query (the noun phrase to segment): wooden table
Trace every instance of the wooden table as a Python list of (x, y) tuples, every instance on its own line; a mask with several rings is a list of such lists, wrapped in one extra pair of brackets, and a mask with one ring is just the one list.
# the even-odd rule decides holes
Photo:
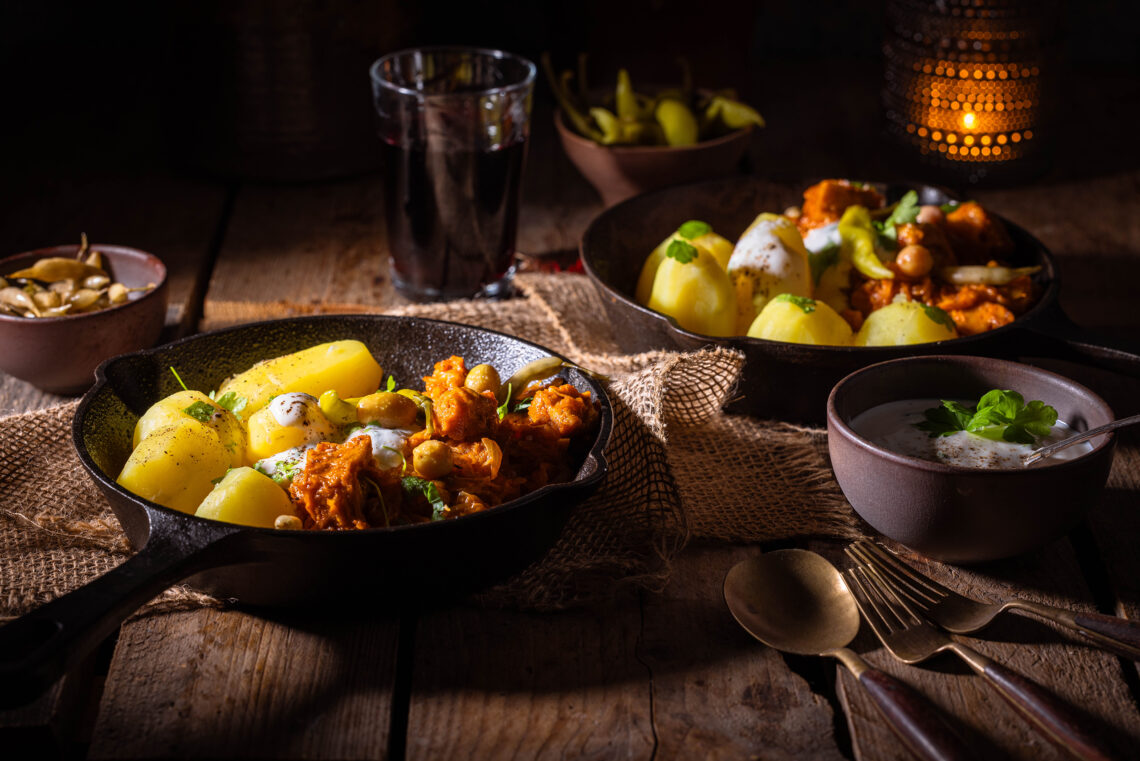
[[(116, 639), (43, 699), (20, 711), (0, 712), (0, 750), (28, 742), (64, 758), (265, 757), (266, 758), (908, 759), (848, 674), (827, 660), (784, 656), (751, 640), (728, 616), (720, 585), (729, 566), (761, 548), (748, 546), (692, 545), (678, 559), (668, 588), (659, 594), (630, 594), (604, 606), (548, 616), (459, 606), (423, 610), (377, 611), (339, 620), (283, 613), (275, 617), (219, 609), (149, 616), (125, 624)], [(283, 313), (313, 311), (325, 303), (400, 303), (387, 275), (376, 175), (310, 185), (263, 185), (189, 178), (166, 170), (29, 166), (21, 190), (2, 210), (1, 248), (6, 253), (73, 239), (84, 228), (95, 239), (134, 245), (161, 254), (172, 270), (168, 338), (209, 328), (240, 313), (244, 304), (278, 303)], [(1063, 151), (1054, 170), (1042, 183), (970, 193), (1036, 234), (1058, 256), (1065, 287), (1061, 303), (1082, 324), (1126, 334), (1140, 328), (1140, 172), (1131, 156), (1116, 162), (1082, 142), (1084, 153)], [(989, 570), (1012, 587), (1028, 589), (1062, 605), (1088, 606), (1140, 618), (1140, 482), (1115, 477), (1100, 507), (1067, 540)], [(1090, 716), (1123, 757), (1140, 757), (1140, 677), (1136, 665), (1074, 643), (1033, 620), (1008, 619), (987, 630), (977, 648), (1032, 676)], [(751, 162), (757, 174), (794, 183), (817, 176), (893, 177), (890, 159), (875, 151), (873, 110), (852, 108), (846, 125), (817, 117), (789, 69), (772, 75), (771, 128), (758, 138)], [(998, 697), (952, 660), (936, 660), (922, 669), (896, 664), (864, 631), (854, 647), (870, 660), (928, 694), (987, 758), (1059, 759), (1060, 753), (1031, 733)], [(538, 113), (522, 211), (519, 248), (531, 255), (574, 251), (583, 226), (602, 208), (594, 194), (556, 149), (547, 113)], [(1068, 365), (1067, 371), (1096, 386), (1121, 414), (1135, 414), (1140, 383), (1114, 375)], [(49, 406), (62, 400), (0, 375), (0, 414)], [(874, 99), (874, 77), (854, 78), (837, 96), (836, 107)], [(1137, 101), (1136, 82), (1104, 83), (1117, 92), (1115, 106), (1089, 96), (1075, 106), (1121, 110), (1120, 102)], [(1140, 459), (1140, 438), (1123, 435), (1118, 458)], [(837, 560), (841, 549), (824, 541), (809, 544)], [(1119, 137), (1106, 119), (1100, 147)]]

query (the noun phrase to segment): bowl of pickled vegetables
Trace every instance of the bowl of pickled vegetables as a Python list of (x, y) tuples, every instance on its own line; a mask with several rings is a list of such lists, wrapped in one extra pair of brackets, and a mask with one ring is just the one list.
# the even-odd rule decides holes
[(80, 244), (39, 249), (0, 260), (0, 370), (50, 393), (71, 394), (82, 392), (95, 382), (94, 369), (108, 357), (153, 346), (158, 340), (165, 322), (168, 290), (164, 262), (148, 252), (120, 246), (88, 245), (85, 236)]
[(683, 60), (680, 86), (635, 89), (627, 69), (618, 70), (615, 87), (601, 90), (587, 88), (584, 59), (580, 59), (578, 72), (565, 71), (557, 77), (547, 56), (542, 62), (559, 107), (554, 122), (564, 151), (574, 165), (598, 191), (607, 207), (650, 190), (728, 175), (736, 170), (750, 145), (754, 129), (765, 125), (761, 115), (731, 90), (695, 89)]

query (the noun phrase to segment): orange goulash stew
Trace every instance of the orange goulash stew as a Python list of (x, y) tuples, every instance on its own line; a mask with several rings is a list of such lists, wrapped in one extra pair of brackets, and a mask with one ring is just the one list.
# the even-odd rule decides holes
[(447, 520), (487, 510), (553, 483), (573, 480), (577, 461), (592, 442), (599, 425), (599, 405), (590, 395), (556, 376), (563, 363), (556, 358), (539, 359), (504, 382), (490, 364), (468, 368), (462, 356), (440, 360), (423, 380), (423, 390), (399, 389), (360, 341), (337, 341), (264, 362), (228, 380), (211, 394), (185, 389), (157, 402), (138, 420), (133, 451), (119, 475), (118, 483), (139, 496), (200, 517), (248, 525), (299, 530), (347, 530), (387, 527)]

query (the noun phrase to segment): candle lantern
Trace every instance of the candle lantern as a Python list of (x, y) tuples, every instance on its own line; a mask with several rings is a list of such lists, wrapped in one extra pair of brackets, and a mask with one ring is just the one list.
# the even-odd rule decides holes
[(1048, 83), (1056, 76), (1051, 69), (1057, 59), (1057, 3), (1053, 0), (888, 0), (885, 45), (886, 70), (883, 97), (889, 133), (912, 149), (925, 165), (935, 167), (953, 179), (973, 183), (1029, 176), (1042, 168), (1050, 135)]

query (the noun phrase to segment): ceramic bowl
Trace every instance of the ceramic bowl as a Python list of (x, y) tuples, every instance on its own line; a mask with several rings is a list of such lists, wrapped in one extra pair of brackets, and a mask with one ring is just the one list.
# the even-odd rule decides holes
[[(89, 388), (95, 381), (94, 369), (105, 359), (152, 346), (157, 342), (165, 322), (168, 293), (166, 266), (156, 256), (133, 248), (105, 245), (92, 245), (92, 249), (102, 252), (113, 279), (130, 287), (140, 287), (154, 282), (155, 288), (122, 304), (94, 312), (46, 318), (27, 318), (0, 314), (0, 371), (30, 383), (45, 391), (60, 394), (78, 394)], [(0, 276), (25, 268), (46, 257), (75, 257), (78, 248), (75, 244), (33, 250), (0, 261)]]
[(726, 135), (689, 146), (604, 146), (580, 135), (566, 124), (559, 112), (553, 118), (563, 149), (573, 164), (598, 192), (607, 208), (629, 198), (652, 190), (730, 175), (736, 170), (749, 147), (753, 130), (749, 128), (734, 131)]
[(1040, 547), (1069, 531), (1100, 498), (1111, 466), (1115, 441), (1111, 433), (1093, 439), (1091, 451), (1074, 459), (1049, 462), (1018, 470), (987, 470), (937, 463), (899, 454), (865, 440), (849, 426), (853, 417), (885, 402), (909, 399), (975, 399), (994, 388), (1017, 390), (1027, 401), (1040, 399), (1056, 409), (1060, 419), (1079, 432), (1113, 421), (1114, 413), (1097, 394), (1074, 381), (1039, 368), (1004, 360), (969, 356), (923, 356), (875, 364), (848, 375), (833, 388), (827, 403), (828, 446), (836, 479), (855, 511), (880, 533), (924, 555), (947, 562), (972, 563), (1011, 557)]

